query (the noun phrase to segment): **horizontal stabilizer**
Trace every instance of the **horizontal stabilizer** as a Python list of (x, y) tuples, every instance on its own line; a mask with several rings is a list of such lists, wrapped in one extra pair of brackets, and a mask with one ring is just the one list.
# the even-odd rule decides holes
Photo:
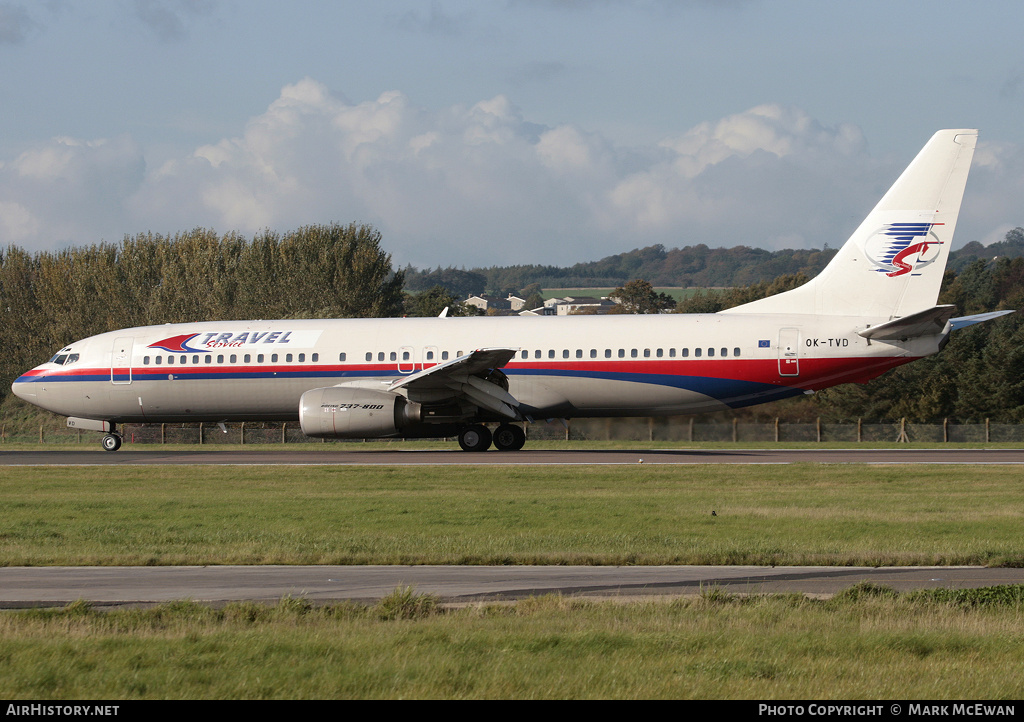
[(973, 315), (954, 318), (950, 319), (951, 330), (956, 330), (999, 317), (1015, 312), (1015, 310), (1004, 310)]
[(924, 336), (941, 334), (955, 311), (955, 307), (951, 305), (941, 305), (900, 318), (870, 327), (857, 333), (864, 338), (882, 340), (889, 340), (913, 338)]

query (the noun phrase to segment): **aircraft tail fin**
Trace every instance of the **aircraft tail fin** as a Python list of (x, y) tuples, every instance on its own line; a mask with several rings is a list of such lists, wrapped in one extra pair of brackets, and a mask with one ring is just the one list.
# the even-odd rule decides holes
[(783, 313), (858, 316), (892, 319), (920, 312), (935, 306), (946, 264), (977, 139), (977, 130), (941, 130), (934, 135), (821, 273), (805, 285), (784, 293), (723, 311), (747, 313)]

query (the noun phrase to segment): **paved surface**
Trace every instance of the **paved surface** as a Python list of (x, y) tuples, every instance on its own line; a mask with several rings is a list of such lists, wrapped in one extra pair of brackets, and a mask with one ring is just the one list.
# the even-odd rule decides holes
[[(316, 603), (349, 599), (371, 602), (409, 584), (418, 592), (437, 594), (445, 601), (454, 603), (488, 599), (514, 599), (548, 593), (602, 597), (696, 594), (713, 587), (730, 592), (832, 594), (863, 580), (902, 590), (942, 587), (958, 588), (1024, 583), (1024, 569), (990, 569), (974, 567), (906, 567), (884, 568), (826, 567), (662, 567), (298, 566), (223, 566), (215, 567), (0, 567), (0, 608), (63, 604), (82, 598), (100, 605), (145, 604), (181, 599), (218, 603), (239, 600), (275, 601), (287, 595), (304, 597)], [(516, 453), (443, 451), (368, 451), (350, 447), (342, 449), (293, 449), (209, 451), (123, 450), (112, 454), (101, 450), (47, 451), (0, 451), (0, 465), (197, 465), (210, 464), (471, 465), (638, 464), (731, 464), (843, 463), (859, 464), (1024, 464), (1024, 449), (952, 449), (760, 450), (756, 449), (604, 451), (524, 450)]]
[(99, 605), (146, 604), (185, 599), (213, 603), (244, 600), (273, 602), (289, 595), (320, 603), (343, 600), (373, 602), (401, 587), (411, 586), (419, 593), (432, 593), (449, 603), (517, 599), (549, 593), (604, 598), (698, 594), (713, 587), (735, 593), (799, 593), (829, 595), (864, 580), (898, 589), (961, 588), (1024, 583), (1024, 569), (992, 569), (977, 567), (820, 567), (684, 566), (637, 567), (484, 566), (225, 566), (213, 567), (0, 567), (0, 609), (65, 604), (81, 598)]
[(825, 449), (607, 450), (525, 450), (517, 452), (501, 452), (469, 453), (460, 451), (360, 450), (356, 444), (342, 449), (313, 449), (300, 447), (250, 450), (184, 451), (163, 451), (155, 449), (106, 452), (98, 449), (43, 451), (0, 451), (0, 466), (27, 465), (348, 465), (517, 465), (637, 464), (642, 460), (644, 464), (785, 464), (790, 463), (905, 464), (1024, 464), (1024, 449)]

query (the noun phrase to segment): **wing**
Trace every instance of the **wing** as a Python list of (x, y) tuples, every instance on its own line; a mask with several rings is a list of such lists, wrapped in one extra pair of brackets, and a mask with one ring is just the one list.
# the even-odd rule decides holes
[(397, 380), (388, 387), (388, 392), (400, 389), (433, 392), (448, 392), (454, 397), (463, 397), (478, 406), (513, 420), (518, 420), (522, 418), (518, 410), (519, 402), (502, 387), (484, 378), (491, 370), (501, 368), (519, 351), (513, 348), (483, 348)]

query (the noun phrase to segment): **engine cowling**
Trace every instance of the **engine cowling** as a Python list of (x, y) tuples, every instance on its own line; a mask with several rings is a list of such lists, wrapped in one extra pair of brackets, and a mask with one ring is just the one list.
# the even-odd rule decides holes
[(390, 436), (404, 428), (420, 421), (420, 405), (397, 394), (366, 389), (338, 387), (327, 387), (307, 391), (300, 397), (299, 418), (302, 431), (308, 436), (319, 438), (368, 438)]

